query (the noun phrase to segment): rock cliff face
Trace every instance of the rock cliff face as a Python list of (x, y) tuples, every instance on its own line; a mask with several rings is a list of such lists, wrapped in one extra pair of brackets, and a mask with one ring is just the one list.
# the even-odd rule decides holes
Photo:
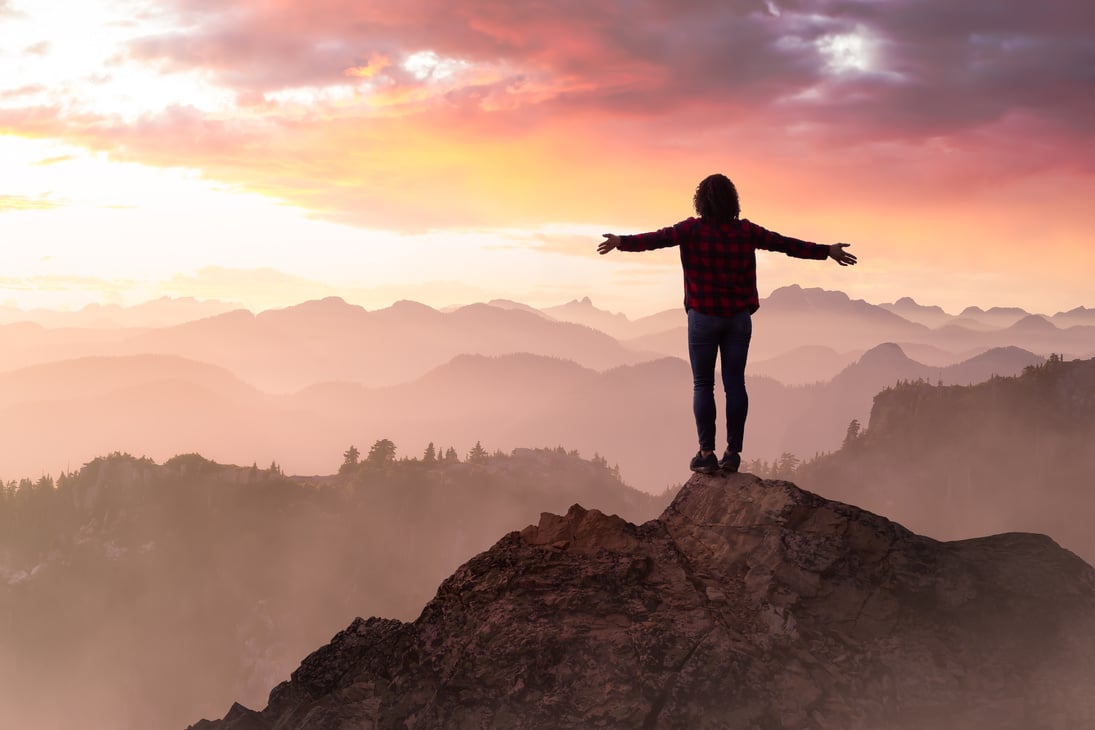
[(254, 730), (362, 728), (569, 728), (573, 727), (894, 730), (989, 730), (1094, 727), (1095, 712), (1095, 570), (1042, 535), (1014, 534), (944, 543), (921, 537), (879, 516), (802, 491), (793, 485), (741, 475), (693, 477), (659, 519), (638, 526), (575, 505), (565, 516), (543, 515), (539, 524), (510, 534), (456, 571), (413, 624), (381, 619), (356, 620), (272, 691), (267, 709), (257, 713), (236, 704), (221, 722), (200, 721), (193, 730)]

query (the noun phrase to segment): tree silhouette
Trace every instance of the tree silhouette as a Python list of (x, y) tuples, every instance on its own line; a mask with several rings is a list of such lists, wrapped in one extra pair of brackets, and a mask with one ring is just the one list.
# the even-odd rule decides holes
[(458, 455), (454, 447), (450, 445), (445, 453), (445, 461), (459, 462)]
[(477, 441), (475, 445), (468, 454), (467, 461), (470, 463), (481, 463), (487, 460), (488, 454), (479, 441)]
[(373, 444), (367, 457), (367, 461), (371, 464), (378, 465), (388, 463), (395, 459), (396, 449), (395, 445), (390, 439), (380, 439)]
[(848, 426), (845, 438), (842, 445), (842, 448), (847, 448), (859, 438), (861, 434), (861, 425), (857, 419), (852, 419)]
[(423, 462), (428, 463), (433, 463), (437, 461), (437, 456), (434, 443), (431, 441), (426, 448), (423, 457)]
[(792, 479), (801, 462), (801, 460), (792, 453), (788, 452), (783, 452), (776, 463), (773, 468), (774, 473), (772, 477), (782, 479)]
[(351, 445), (348, 450), (343, 453), (344, 461), (340, 469), (340, 473), (348, 470), (358, 465), (360, 456), (360, 451), (353, 445)]

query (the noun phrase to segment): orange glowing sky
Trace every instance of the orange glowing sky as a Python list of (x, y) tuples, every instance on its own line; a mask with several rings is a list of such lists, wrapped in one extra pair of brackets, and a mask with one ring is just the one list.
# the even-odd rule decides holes
[(589, 294), (599, 306), (638, 316), (680, 305), (680, 279), (674, 252), (598, 257), (593, 250), (603, 231), (640, 232), (688, 217), (693, 186), (709, 172), (724, 171), (739, 185), (745, 217), (782, 233), (821, 242), (848, 241), (863, 262), (855, 270), (767, 255), (761, 261), (761, 294), (789, 283), (838, 289), (878, 303), (906, 296), (955, 311), (969, 304), (1019, 306), (1046, 314), (1093, 303), (1092, 201), (1095, 197), (1095, 7), (1087, 0), (629, 0), (534, 2), (483, 0), (233, 0), (0, 0), (0, 305), (74, 307), (91, 302), (135, 303), (164, 295), (224, 299), (260, 309), (333, 294), (374, 309), (406, 297), (437, 306), (503, 297), (546, 306)]

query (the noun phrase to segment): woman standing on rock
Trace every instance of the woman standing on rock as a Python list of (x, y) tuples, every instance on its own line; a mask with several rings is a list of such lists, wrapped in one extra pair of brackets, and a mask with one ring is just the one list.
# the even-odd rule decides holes
[[(778, 251), (794, 257), (819, 260), (831, 258), (843, 266), (857, 264), (857, 258), (844, 250), (849, 244), (822, 245), (782, 236), (741, 218), (737, 189), (725, 175), (714, 173), (699, 183), (694, 196), (694, 206), (699, 218), (689, 218), (665, 229), (642, 234), (618, 236), (607, 232), (596, 250), (603, 255), (615, 249), (637, 252), (679, 245), (684, 277), (684, 304), (688, 318), (688, 347), (694, 382), (693, 404), (700, 449), (689, 465), (694, 472), (712, 473), (720, 469), (738, 471), (748, 405), (744, 376), (752, 328), (751, 315), (760, 307), (756, 283), (756, 249)], [(714, 397), (714, 370), (717, 355), (721, 352), (723, 386), (726, 393), (727, 447), (721, 460), (715, 457), (716, 408)]]

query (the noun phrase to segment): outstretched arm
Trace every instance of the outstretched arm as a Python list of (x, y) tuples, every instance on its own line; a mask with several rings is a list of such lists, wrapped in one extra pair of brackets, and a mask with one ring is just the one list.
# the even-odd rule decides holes
[(682, 241), (688, 239), (695, 220), (687, 219), (672, 226), (645, 233), (621, 236), (610, 233), (603, 234), (605, 240), (598, 244), (597, 250), (602, 255), (617, 249), (621, 251), (638, 252), (680, 245)]
[(606, 240), (603, 241), (598, 245), (597, 250), (599, 254), (603, 255), (617, 248), (620, 243), (620, 238), (618, 235), (609, 233), (602, 234)]
[(855, 265), (857, 262), (857, 258), (855, 255), (845, 251), (850, 244), (844, 243), (837, 243), (829, 246), (829, 250), (828, 257), (833, 259), (842, 266)]

